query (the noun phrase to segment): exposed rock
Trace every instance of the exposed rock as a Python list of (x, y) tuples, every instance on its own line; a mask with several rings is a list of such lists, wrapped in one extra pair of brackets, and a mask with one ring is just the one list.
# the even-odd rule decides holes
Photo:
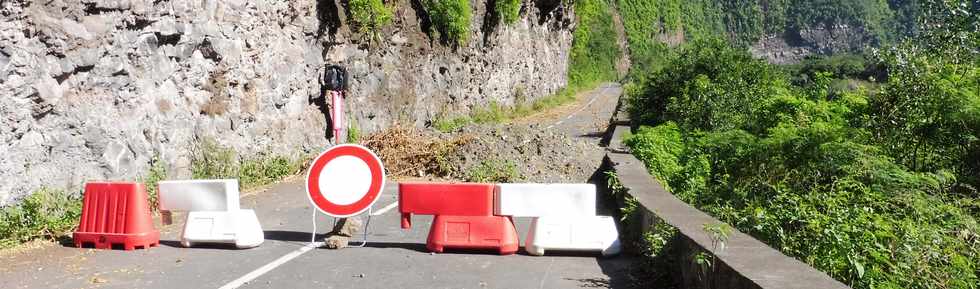
[(358, 232), (361, 230), (362, 223), (359, 218), (354, 217), (352, 218), (340, 218), (335, 225), (332, 231), (328, 233), (324, 241), (324, 246), (329, 249), (341, 249), (347, 247), (351, 238)]
[(797, 32), (789, 31), (780, 35), (766, 35), (762, 37), (748, 49), (753, 56), (764, 59), (775, 64), (783, 64), (798, 63), (807, 56), (816, 54), (823, 55), (846, 52), (857, 52), (876, 44), (875, 38), (862, 27), (854, 27), (844, 24), (840, 24), (827, 27), (808, 28)]
[(189, 178), (193, 145), (210, 138), (246, 157), (269, 151), (293, 157), (310, 154), (329, 144), (325, 128), (328, 123), (317, 77), (326, 62), (347, 66), (351, 80), (347, 101), (350, 116), (364, 133), (379, 130), (396, 123), (424, 126), (437, 114), (461, 114), (492, 101), (512, 105), (519, 89), (529, 100), (555, 92), (566, 84), (566, 68), (571, 39), (569, 7), (541, 12), (536, 4), (525, 3), (523, 19), (512, 25), (485, 25), (486, 0), (472, 0), (471, 40), (462, 47), (452, 47), (428, 36), (410, 0), (398, 0), (387, 3), (394, 8), (394, 22), (379, 32), (381, 41), (350, 31), (344, 20), (345, 8), (334, 1), (152, 0), (73, 0), (25, 1), (11, 0), (0, 4), (0, 125), (0, 206), (7, 205), (42, 187), (76, 190), (87, 180), (135, 180), (148, 171), (151, 159), (160, 158), (172, 178)]

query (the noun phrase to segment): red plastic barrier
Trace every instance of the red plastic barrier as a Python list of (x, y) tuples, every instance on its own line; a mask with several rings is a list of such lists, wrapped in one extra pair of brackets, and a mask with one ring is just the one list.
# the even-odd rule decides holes
[(502, 216), (458, 216), (436, 215), (431, 226), (427, 243), (427, 247), (430, 251), (440, 253), (446, 248), (458, 248), (477, 249), (481, 248), (492, 249), (497, 249), (501, 255), (510, 255), (518, 251), (519, 241), (515, 226), (510, 217)]
[(83, 209), (79, 226), (72, 236), (76, 247), (90, 246), (99, 249), (108, 249), (121, 248), (127, 250), (133, 250), (139, 248), (145, 249), (159, 245), (159, 233), (153, 224), (146, 192), (142, 184), (127, 182), (94, 182), (86, 184), (83, 205)]
[(510, 217), (493, 216), (493, 197), (495, 188), (494, 184), (462, 183), (399, 183), (399, 209), (402, 215), (402, 228), (407, 229), (411, 227), (411, 214), (435, 215), (427, 241), (427, 248), (434, 252), (443, 252), (444, 248), (497, 248), (500, 254), (512, 254), (516, 252), (519, 244), (516, 229)]
[(407, 229), (411, 227), (411, 214), (470, 216), (493, 216), (493, 197), (495, 188), (494, 184), (469, 183), (399, 183), (399, 208), (402, 215), (402, 228)]

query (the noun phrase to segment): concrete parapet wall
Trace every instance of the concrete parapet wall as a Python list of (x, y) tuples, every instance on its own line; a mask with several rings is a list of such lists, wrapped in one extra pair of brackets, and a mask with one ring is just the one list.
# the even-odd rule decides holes
[[(622, 138), (631, 128), (622, 122), (613, 122), (613, 126), (608, 132), (610, 136), (604, 167), (615, 172), (619, 182), (626, 190), (627, 194), (636, 200), (639, 216), (624, 229), (645, 232), (656, 228), (655, 224), (663, 222), (677, 229), (677, 234), (669, 241), (671, 249), (663, 252), (671, 255), (677, 268), (668, 268), (683, 288), (734, 288), (783, 289), (791, 288), (808, 289), (851, 288), (793, 257), (788, 256), (748, 235), (733, 229), (721, 247), (703, 227), (724, 223), (682, 201), (669, 192), (648, 171), (643, 163), (628, 152), (628, 148), (622, 142)], [(698, 256), (708, 256), (714, 260), (713, 265), (708, 266), (697, 263)]]

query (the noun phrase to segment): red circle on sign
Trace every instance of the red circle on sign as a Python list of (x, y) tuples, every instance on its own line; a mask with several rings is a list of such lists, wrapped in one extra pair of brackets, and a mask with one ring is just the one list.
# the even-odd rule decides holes
[[(335, 146), (320, 154), (313, 162), (307, 173), (307, 180), (306, 185), (307, 195), (314, 206), (323, 213), (335, 217), (347, 217), (359, 214), (369, 208), (379, 197), (385, 181), (384, 176), (384, 170), (380, 159), (372, 152), (363, 146), (350, 144), (344, 144)], [(327, 199), (320, 187), (320, 175), (326, 165), (341, 156), (348, 156), (360, 159), (368, 167), (371, 177), (371, 182), (366, 193), (359, 199), (349, 204), (338, 204)]]

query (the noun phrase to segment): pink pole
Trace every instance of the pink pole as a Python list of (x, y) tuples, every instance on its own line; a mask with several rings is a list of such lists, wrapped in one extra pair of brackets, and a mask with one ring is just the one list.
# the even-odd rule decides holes
[(331, 116), (333, 120), (333, 128), (335, 139), (335, 143), (339, 144), (346, 141), (341, 139), (341, 134), (344, 130), (345, 120), (343, 108), (343, 97), (341, 92), (335, 91), (330, 91), (331, 99), (332, 103)]

